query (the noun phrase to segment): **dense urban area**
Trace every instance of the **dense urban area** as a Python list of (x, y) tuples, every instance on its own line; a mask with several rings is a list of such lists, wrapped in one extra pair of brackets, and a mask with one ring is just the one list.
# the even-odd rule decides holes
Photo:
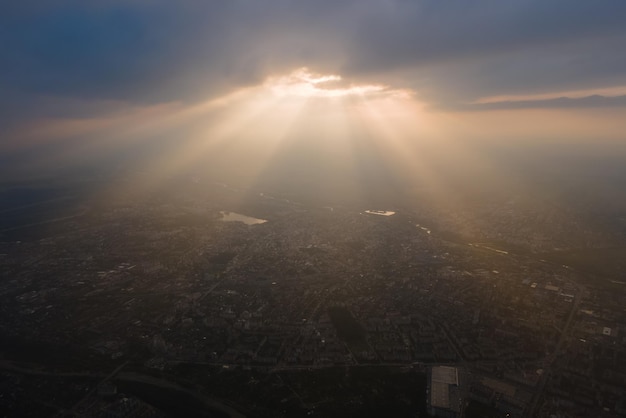
[(4, 416), (324, 416), (609, 417), (626, 415), (626, 325), (624, 256), (625, 219), (616, 216), (599, 225), (579, 218), (574, 210), (516, 197), (464, 205), (462, 211), (421, 203), (370, 207), (353, 204), (326, 206), (260, 190), (244, 190), (193, 178), (165, 194), (100, 193), (78, 199), (68, 192), (31, 197), (35, 189), (5, 189), (4, 195), (21, 196), (20, 205), (3, 205), (0, 253), (0, 413)]

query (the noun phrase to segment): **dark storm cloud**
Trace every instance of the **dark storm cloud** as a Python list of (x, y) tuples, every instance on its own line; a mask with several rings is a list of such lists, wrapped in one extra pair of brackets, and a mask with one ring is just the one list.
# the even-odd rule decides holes
[[(190, 71), (186, 66), (194, 62), (193, 56), (214, 56), (214, 72), (221, 68), (219, 63), (229, 62), (228, 27), (233, 24), (227, 6), (192, 13), (184, 7), (153, 6), (130, 2), (107, 7), (88, 4), (68, 4), (62, 7), (9, 14), (4, 18), (2, 51), (6, 64), (3, 69), (3, 81), (22, 90), (26, 94), (32, 93), (120, 99), (133, 99), (152, 98), (151, 90), (158, 91), (168, 87), (161, 84)], [(212, 73), (207, 78), (210, 83)]]
[(626, 41), (626, 3), (621, 1), (593, 2), (579, 0), (557, 1), (454, 1), (362, 0), (305, 2), (288, 0), (206, 2), (197, 0), (172, 2), (160, 1), (116, 1), (14, 2), (0, 6), (0, 88), (3, 92), (0, 102), (0, 123), (51, 111), (44, 103), (50, 96), (89, 100), (116, 100), (142, 104), (203, 99), (235, 87), (257, 82), (265, 76), (305, 65), (319, 72), (340, 72), (344, 77), (416, 89), (421, 97), (432, 103), (452, 105), (491, 95), (540, 93), (548, 89), (582, 89), (626, 84), (626, 56), (621, 52)]
[(395, 9), (379, 16), (368, 16), (367, 23), (360, 26), (358, 50), (349, 64), (350, 73), (384, 75), (391, 72), (393, 77), (400, 77), (430, 100), (443, 103), (468, 101), (489, 95), (541, 93), (547, 89), (554, 91), (626, 84), (626, 57), (620, 51), (626, 40), (626, 3), (611, 2), (601, 5), (581, 1), (561, 2), (489, 2), (407, 2)]

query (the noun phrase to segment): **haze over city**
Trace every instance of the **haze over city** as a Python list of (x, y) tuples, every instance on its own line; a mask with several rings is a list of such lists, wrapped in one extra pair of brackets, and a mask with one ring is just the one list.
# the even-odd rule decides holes
[[(626, 4), (616, 1), (472, 1), (396, 0), (175, 2), (132, 0), (39, 2), (27, 0), (0, 6), (0, 287), (1, 391), (0, 409), (6, 416), (100, 416), (104, 413), (206, 416), (344, 416), (387, 413), (400, 416), (623, 416), (626, 412), (626, 313), (621, 305), (626, 288)], [(53, 387), (72, 385), (64, 394)]]

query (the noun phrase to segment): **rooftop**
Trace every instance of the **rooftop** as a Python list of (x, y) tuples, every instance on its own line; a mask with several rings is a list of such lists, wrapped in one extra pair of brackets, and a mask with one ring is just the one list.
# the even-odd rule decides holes
[(445, 383), (441, 382), (437, 382), (433, 381), (431, 385), (431, 397), (430, 402), (431, 406), (444, 409), (449, 409), (450, 405), (449, 392), (449, 385)]
[(453, 367), (445, 366), (438, 366), (432, 368), (432, 379), (433, 385), (435, 382), (440, 383), (444, 383), (450, 385), (458, 385), (458, 376), (457, 369)]

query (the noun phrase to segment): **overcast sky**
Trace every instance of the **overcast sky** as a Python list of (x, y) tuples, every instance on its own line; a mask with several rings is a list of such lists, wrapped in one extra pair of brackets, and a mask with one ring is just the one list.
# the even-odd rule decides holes
[(339, 74), (349, 83), (380, 84), (413, 92), (418, 100), (433, 112), (493, 112), (499, 109), (517, 110), (532, 109), (608, 110), (618, 122), (626, 106), (626, 2), (571, 0), (556, 1), (326, 0), (306, 1), (284, 0), (243, 1), (159, 0), (45, 1), (23, 0), (0, 5), (0, 120), (3, 143), (17, 141), (15, 134), (39, 120), (97, 118), (126, 108), (145, 109), (167, 105), (190, 106), (263, 81), (267, 78), (305, 67), (318, 74)]

